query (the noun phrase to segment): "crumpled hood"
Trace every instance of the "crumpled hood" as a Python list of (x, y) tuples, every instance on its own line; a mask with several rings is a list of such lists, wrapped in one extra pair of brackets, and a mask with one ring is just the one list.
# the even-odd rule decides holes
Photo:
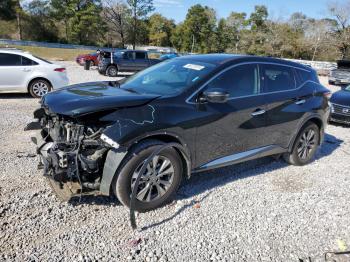
[(346, 106), (350, 106), (350, 91), (340, 90), (342, 91), (335, 92), (332, 96), (330, 100), (330, 102), (337, 104)]
[(110, 84), (107, 80), (106, 82), (93, 82), (74, 85), (69, 86), (47, 94), (43, 97), (42, 102), (43, 106), (53, 113), (74, 117), (90, 113), (114, 109), (122, 107), (130, 107), (143, 105), (160, 96), (151, 94), (140, 94), (121, 89)]

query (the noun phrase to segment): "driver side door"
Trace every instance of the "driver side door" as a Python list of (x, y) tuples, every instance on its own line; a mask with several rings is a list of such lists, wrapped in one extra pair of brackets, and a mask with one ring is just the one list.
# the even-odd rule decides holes
[(229, 98), (227, 102), (223, 103), (215, 103), (207, 102), (201, 103), (197, 100), (197, 117), (196, 156), (196, 167), (206, 167), (211, 161), (241, 153), (258, 148), (262, 147), (266, 145), (265, 133), (266, 117), (265, 113), (266, 109), (264, 97), (261, 93), (261, 79), (259, 73), (259, 68), (257, 64), (242, 64), (228, 69), (217, 76), (206, 84), (202, 91), (198, 93), (198, 98), (202, 97), (204, 92), (213, 89), (223, 89), (229, 94)]

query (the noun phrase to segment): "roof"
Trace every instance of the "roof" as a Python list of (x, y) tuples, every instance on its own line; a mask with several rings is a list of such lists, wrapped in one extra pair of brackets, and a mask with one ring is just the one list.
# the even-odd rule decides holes
[(20, 49), (14, 48), (0, 48), (0, 52), (5, 53), (28, 53)]
[(218, 66), (220, 65), (229, 64), (237, 62), (237, 63), (248, 62), (258, 62), (273, 63), (277, 63), (291, 66), (299, 68), (304, 69), (310, 70), (310, 67), (298, 63), (277, 58), (257, 56), (244, 55), (236, 54), (206, 54), (202, 55), (195, 55), (183, 56), (176, 59), (190, 59), (193, 61), (204, 62), (214, 64)]

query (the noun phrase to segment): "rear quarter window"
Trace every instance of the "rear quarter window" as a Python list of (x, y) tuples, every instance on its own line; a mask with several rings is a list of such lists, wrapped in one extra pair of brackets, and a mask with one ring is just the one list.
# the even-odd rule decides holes
[(299, 84), (301, 85), (308, 81), (313, 81), (317, 83), (319, 83), (319, 80), (316, 71), (313, 70), (309, 71), (302, 70), (298, 69), (296, 69), (297, 75), (298, 73), (299, 80)]
[(29, 66), (38, 65), (38, 63), (26, 57), (22, 56), (22, 65), (25, 66)]

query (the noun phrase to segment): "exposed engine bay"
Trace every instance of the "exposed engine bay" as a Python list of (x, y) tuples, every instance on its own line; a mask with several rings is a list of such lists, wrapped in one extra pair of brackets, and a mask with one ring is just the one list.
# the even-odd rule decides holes
[(66, 119), (62, 116), (56, 115), (49, 115), (43, 112), (42, 108), (36, 112), (39, 117), (40, 131), (35, 138), (32, 138), (33, 142), (37, 144), (37, 149), (41, 159), (39, 167), (44, 169), (44, 175), (48, 178), (53, 189), (62, 200), (67, 200), (76, 195), (91, 193), (99, 189), (106, 154), (110, 147), (102, 141), (101, 135), (104, 128), (97, 126), (86, 126), (78, 123), (71, 119)]

